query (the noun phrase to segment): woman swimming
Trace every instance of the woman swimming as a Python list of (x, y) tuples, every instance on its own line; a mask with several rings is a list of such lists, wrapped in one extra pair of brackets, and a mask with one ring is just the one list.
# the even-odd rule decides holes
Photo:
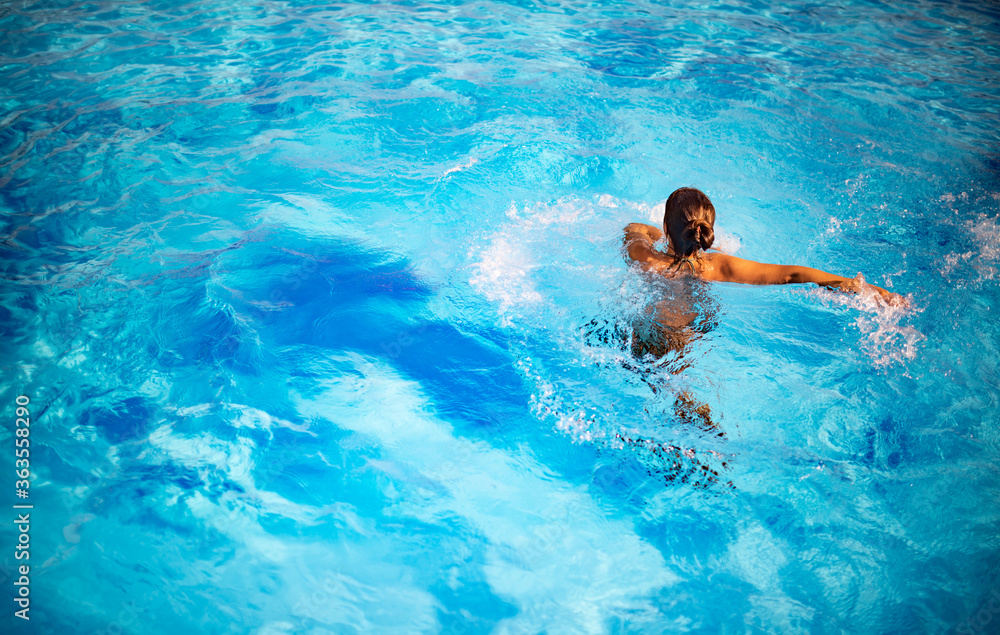
[[(653, 226), (640, 223), (631, 223), (625, 229), (625, 243), (629, 259), (637, 263), (645, 270), (673, 277), (685, 271), (705, 281), (766, 285), (800, 283), (813, 283), (827, 288), (857, 293), (867, 289), (877, 292), (879, 298), (889, 304), (906, 304), (905, 299), (880, 287), (812, 268), (794, 265), (781, 265), (755, 262), (715, 251), (707, 252), (714, 240), (715, 208), (707, 196), (696, 188), (679, 188), (666, 200), (663, 227), (663, 231)], [(653, 246), (666, 232), (669, 247), (666, 253), (655, 250)]]
[[(665, 205), (663, 231), (647, 224), (631, 223), (625, 229), (625, 243), (629, 260), (639, 264), (643, 270), (659, 274), (665, 278), (663, 288), (627, 329), (621, 329), (635, 362), (624, 361), (626, 368), (634, 369), (655, 394), (676, 389), (669, 376), (679, 374), (690, 366), (690, 355), (693, 345), (713, 328), (717, 321), (715, 304), (705, 282), (731, 282), (762, 285), (798, 283), (813, 283), (828, 288), (857, 293), (869, 290), (882, 301), (891, 304), (906, 304), (905, 298), (874, 285), (809, 267), (761, 263), (709, 250), (714, 241), (715, 208), (702, 191), (692, 188), (680, 188), (671, 194)], [(669, 482), (691, 482), (701, 487), (718, 483), (728, 465), (723, 460), (720, 465), (713, 454), (626, 434), (617, 433), (615, 437), (626, 445), (653, 451), (661, 464), (656, 470)], [(676, 392), (673, 408), (676, 421), (692, 424), (717, 438), (726, 436), (709, 406), (683, 388)], [(653, 247), (666, 233), (669, 247), (665, 253)]]

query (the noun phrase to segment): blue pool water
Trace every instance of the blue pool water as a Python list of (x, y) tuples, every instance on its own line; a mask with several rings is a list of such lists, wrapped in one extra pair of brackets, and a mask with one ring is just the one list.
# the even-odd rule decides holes
[[(30, 398), (30, 624), (15, 617), (15, 510), (0, 518), (1, 631), (43, 633), (334, 633), (997, 632), (1000, 627), (1000, 442), (997, 302), (1000, 297), (1000, 8), (990, 2), (696, 2), (351, 2), (0, 2), (0, 203), (3, 243), (0, 498), (13, 506), (16, 397)], [(626, 268), (620, 232), (628, 221), (657, 222), (665, 197), (683, 184), (699, 187), (716, 203), (718, 245), (745, 258), (808, 265), (866, 279), (909, 297), (909, 310), (811, 288), (715, 285), (692, 292), (700, 324), (682, 359), (635, 359), (622, 344), (654, 298), (673, 292)]]

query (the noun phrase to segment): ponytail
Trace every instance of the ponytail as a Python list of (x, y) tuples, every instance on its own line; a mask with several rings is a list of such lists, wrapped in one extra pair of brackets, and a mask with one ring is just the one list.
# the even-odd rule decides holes
[(700, 234), (700, 245), (702, 249), (706, 250), (710, 248), (714, 241), (714, 231), (711, 225), (709, 225), (706, 221), (702, 220), (700, 224), (702, 228)]
[(710, 224), (703, 219), (697, 219), (689, 223), (683, 232), (684, 246), (678, 245), (679, 251), (682, 251), (684, 257), (689, 256), (700, 249), (706, 249), (710, 248), (714, 241), (714, 231)]

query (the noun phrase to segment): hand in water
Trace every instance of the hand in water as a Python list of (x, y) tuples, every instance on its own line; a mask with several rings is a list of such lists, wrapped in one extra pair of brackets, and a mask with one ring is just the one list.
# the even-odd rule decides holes
[(848, 279), (836, 285), (830, 285), (826, 288), (852, 293), (859, 294), (869, 291), (875, 292), (874, 296), (879, 303), (886, 306), (903, 307), (909, 307), (909, 301), (905, 297), (877, 286), (866, 283), (860, 274), (852, 279)]
[(873, 287), (879, 294), (879, 300), (888, 306), (905, 308), (909, 307), (909, 300), (903, 296), (886, 290), (879, 287)]

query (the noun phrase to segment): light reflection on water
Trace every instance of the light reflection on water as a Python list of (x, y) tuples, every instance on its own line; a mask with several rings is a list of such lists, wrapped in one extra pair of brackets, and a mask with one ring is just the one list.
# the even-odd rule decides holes
[[(0, 198), (4, 278), (0, 308), (8, 404), (22, 392), (35, 402), (34, 632), (578, 632), (723, 630), (806, 631), (937, 631), (985, 625), (978, 615), (996, 582), (997, 368), (996, 10), (988, 6), (952, 3), (751, 6), (641, 3), (407, 4), (36, 2), (0, 6)], [(629, 221), (658, 222), (665, 196), (682, 184), (705, 189), (718, 208), (718, 247), (751, 259), (803, 263), (866, 279), (909, 296), (905, 311), (815, 289), (722, 285), (670, 290), (628, 270), (621, 255), (621, 229)], [(641, 339), (671, 294), (688, 297), (695, 320), (673, 348)]]

